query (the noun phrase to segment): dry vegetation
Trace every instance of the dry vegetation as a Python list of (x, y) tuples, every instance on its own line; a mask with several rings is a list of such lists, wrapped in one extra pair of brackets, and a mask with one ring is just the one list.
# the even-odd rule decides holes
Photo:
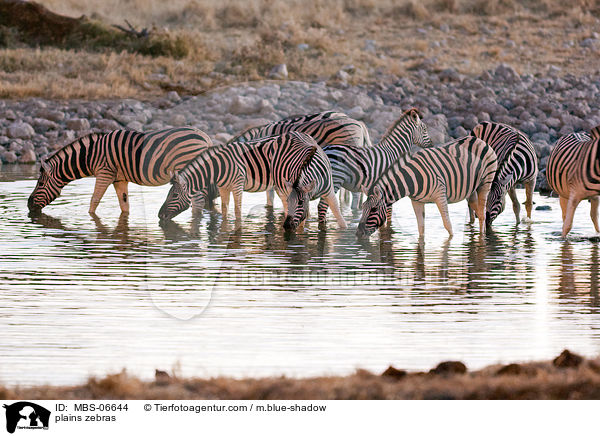
[[(567, 4), (558, 0), (434, 0), (397, 2), (393, 0), (173, 0), (169, 2), (142, 0), (108, 0), (101, 2), (90, 0), (41, 0), (42, 4), (55, 12), (75, 17), (84, 16), (95, 37), (39, 48), (24, 42), (13, 28), (1, 27), (0, 35), (0, 98), (20, 98), (30, 96), (61, 98), (149, 97), (172, 88), (191, 94), (227, 83), (267, 78), (272, 65), (287, 63), (290, 80), (331, 80), (340, 69), (350, 64), (355, 67), (350, 78), (351, 83), (369, 82), (412, 72), (427, 59), (436, 58), (435, 68), (453, 67), (464, 73), (477, 73), (503, 62), (511, 64), (524, 73), (544, 72), (548, 63), (562, 67), (564, 72), (585, 73), (596, 69), (587, 52), (579, 47), (579, 42), (600, 30), (600, 25), (595, 16), (600, 9), (599, 0), (576, 0)], [(137, 40), (115, 34), (112, 24), (124, 25), (126, 19), (139, 29), (152, 29), (152, 40)], [(573, 47), (564, 45), (573, 40)]]
[(420, 373), (408, 373), (391, 367), (379, 376), (360, 369), (352, 376), (297, 379), (282, 377), (256, 379), (235, 379), (222, 377), (210, 379), (186, 379), (170, 376), (162, 371), (158, 371), (154, 382), (144, 382), (123, 372), (99, 379), (91, 378), (84, 385), (68, 387), (0, 388), (0, 399), (150, 399), (251, 399), (255, 400), (298, 399), (538, 399), (600, 399), (600, 360), (586, 360), (566, 350), (552, 362), (500, 365), (491, 366), (479, 371), (468, 372), (461, 362), (445, 362), (428, 372)]

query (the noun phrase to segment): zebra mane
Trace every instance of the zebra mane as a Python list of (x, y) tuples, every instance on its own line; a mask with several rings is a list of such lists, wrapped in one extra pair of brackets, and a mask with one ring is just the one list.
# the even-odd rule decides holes
[(57, 156), (62, 155), (63, 152), (69, 148), (73, 148), (75, 144), (79, 143), (85, 139), (90, 138), (90, 144), (93, 136), (97, 137), (96, 139), (102, 135), (98, 133), (91, 133), (78, 138), (70, 143), (65, 145), (59, 149), (49, 154), (42, 160), (42, 164), (48, 163)]
[(493, 184), (502, 182), (500, 179), (505, 177), (504, 170), (507, 167), (511, 157), (515, 152), (520, 141), (521, 135), (519, 131), (515, 130), (507, 140), (506, 142), (509, 148), (507, 152), (502, 156), (498, 156), (498, 166), (494, 177)]
[(594, 139), (600, 139), (600, 125), (597, 126), (591, 129), (590, 134), (591, 138)]
[(312, 160), (319, 147), (317, 145), (313, 145), (310, 151), (305, 158), (300, 167), (298, 171), (298, 175), (294, 183), (293, 182), (293, 187), (296, 188), (298, 187), (302, 174), (302, 173), (308, 166)]
[(379, 143), (381, 143), (388, 138), (401, 122), (402, 122), (409, 116), (414, 112), (421, 118), (422, 117), (418, 109), (416, 108), (412, 108), (403, 112), (403, 113), (387, 130), (380, 140)]

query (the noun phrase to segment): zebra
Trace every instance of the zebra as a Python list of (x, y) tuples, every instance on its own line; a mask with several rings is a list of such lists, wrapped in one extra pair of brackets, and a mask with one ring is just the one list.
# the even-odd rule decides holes
[[(233, 193), (236, 220), (241, 220), (241, 200), (243, 191), (258, 192), (274, 187), (283, 204), (286, 217), (291, 204), (295, 214), (298, 204), (296, 190), (313, 192), (317, 189), (316, 195), (326, 196), (341, 227), (345, 224), (335, 197), (331, 198), (328, 190), (319, 187), (324, 186), (322, 179), (328, 179), (331, 183), (331, 170), (327, 158), (312, 137), (301, 132), (292, 131), (284, 134), (247, 142), (231, 142), (225, 145), (208, 148), (180, 171), (174, 174), (171, 189), (159, 213), (160, 219), (171, 219), (188, 207), (190, 195), (213, 183), (217, 185), (222, 198), (222, 214), (226, 219), (230, 193)], [(312, 164), (313, 160), (318, 163), (316, 168)], [(308, 181), (306, 185), (299, 184)]]
[[(426, 124), (422, 121), (419, 111), (413, 108), (404, 112), (400, 118), (392, 125), (379, 143), (374, 146), (363, 147), (328, 145), (323, 148), (331, 163), (334, 188), (335, 192), (342, 187), (350, 191), (360, 193), (363, 186), (369, 188), (381, 174), (404, 154), (410, 152), (413, 144), (424, 148), (433, 146)], [(318, 208), (320, 222), (327, 212), (327, 205), (326, 201), (320, 201)]]
[(357, 236), (361, 237), (370, 235), (379, 227), (383, 225), (386, 219), (386, 208), (406, 195), (411, 199), (418, 224), (419, 236), (424, 236), (424, 203), (436, 202), (445, 227), (451, 238), (453, 234), (448, 212), (448, 204), (467, 199), (472, 208), (478, 212), (481, 234), (485, 233), (485, 209), (488, 193), (497, 169), (496, 155), (493, 149), (480, 139), (468, 136), (436, 148), (421, 149), (411, 156), (404, 156), (386, 170), (370, 188), (367, 194), (368, 198), (363, 205), (362, 215), (357, 231)]
[[(298, 131), (308, 134), (321, 146), (332, 144), (343, 146), (353, 146), (360, 147), (372, 145), (368, 130), (363, 122), (352, 119), (342, 112), (327, 111), (306, 115), (296, 115), (271, 123), (260, 126), (249, 128), (228, 142), (243, 142), (270, 136), (278, 135), (292, 131)], [(267, 190), (267, 206), (273, 206), (273, 190)], [(353, 194), (352, 204), (354, 209), (359, 201), (359, 194)]]
[(90, 176), (96, 176), (96, 182), (89, 209), (89, 214), (94, 215), (100, 201), (109, 185), (113, 184), (123, 213), (129, 213), (128, 182), (149, 186), (163, 185), (170, 180), (172, 172), (181, 168), (190, 160), (212, 144), (210, 137), (202, 131), (187, 126), (144, 133), (127, 130), (117, 130), (106, 133), (94, 133), (84, 136), (65, 146), (46, 158), (42, 163), (38, 182), (28, 201), (28, 209), (33, 212), (38, 212), (59, 196), (63, 187), (74, 180)]
[(527, 216), (530, 220), (533, 202), (533, 193), (536, 183), (538, 171), (537, 155), (531, 141), (523, 132), (504, 124), (492, 122), (482, 122), (473, 128), (471, 135), (481, 139), (494, 149), (498, 159), (498, 168), (489, 193), (486, 209), (486, 222), (488, 227), (504, 209), (506, 192), (511, 199), (517, 225), (520, 221), (520, 206), (515, 190), (515, 185), (522, 182), (525, 186), (526, 194), (526, 200), (525, 204)]
[(598, 221), (598, 207), (600, 191), (600, 126), (596, 126), (589, 134), (575, 133), (563, 136), (556, 143), (550, 155), (547, 163), (546, 174), (549, 185), (559, 195), (563, 221), (562, 238), (566, 237), (572, 227), (574, 213), (579, 203), (586, 198), (591, 202), (590, 216), (596, 232), (600, 232)]

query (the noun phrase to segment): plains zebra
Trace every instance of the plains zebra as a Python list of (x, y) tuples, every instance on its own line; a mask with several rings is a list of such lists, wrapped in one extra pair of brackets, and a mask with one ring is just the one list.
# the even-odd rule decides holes
[(368, 197), (363, 206), (363, 211), (357, 232), (358, 236), (370, 235), (386, 221), (386, 208), (406, 195), (411, 199), (418, 223), (419, 235), (424, 236), (424, 203), (435, 202), (438, 207), (447, 231), (452, 237), (452, 228), (448, 212), (448, 204), (466, 199), (478, 213), (481, 234), (485, 232), (485, 207), (488, 193), (497, 168), (496, 155), (492, 148), (478, 138), (468, 136), (440, 147), (423, 149), (409, 157), (405, 156), (389, 167), (371, 187), (368, 193)]
[(117, 130), (103, 134), (94, 133), (83, 137), (63, 147), (43, 161), (38, 182), (28, 201), (28, 206), (31, 211), (39, 211), (59, 196), (63, 187), (74, 180), (90, 176), (96, 176), (95, 188), (90, 204), (89, 213), (94, 214), (99, 203), (109, 185), (113, 183), (122, 212), (129, 212), (128, 182), (150, 186), (163, 185), (170, 180), (172, 172), (182, 168), (185, 164), (213, 144), (207, 134), (194, 128), (182, 127), (145, 133), (123, 130)]
[[(362, 122), (355, 120), (340, 112), (328, 111), (306, 115), (295, 115), (275, 122), (260, 126), (249, 128), (228, 142), (242, 142), (281, 134), (293, 131), (299, 131), (310, 135), (321, 146), (332, 144), (343, 146), (355, 146), (359, 147), (372, 145), (367, 127)], [(267, 205), (272, 207), (273, 191), (269, 190), (267, 194)], [(359, 201), (359, 194), (353, 194), (353, 205)]]
[[(310, 136), (300, 132), (290, 132), (285, 134), (247, 142), (231, 143), (207, 149), (174, 176), (171, 189), (159, 213), (160, 218), (172, 218), (187, 208), (189, 196), (214, 182), (218, 186), (222, 199), (223, 216), (226, 218), (230, 192), (234, 197), (236, 219), (241, 219), (241, 199), (243, 191), (259, 192), (274, 186), (284, 205), (284, 209), (287, 215), (289, 204), (294, 204), (296, 196), (291, 192), (295, 189), (306, 189), (299, 183), (307, 180), (316, 184), (308, 191), (313, 192), (316, 187), (324, 185), (321, 179), (326, 178), (331, 182), (331, 171), (328, 160), (316, 143)], [(336, 217), (345, 225), (334, 197), (328, 199)], [(313, 160), (321, 163), (322, 159), (327, 163), (316, 168), (311, 165)], [(315, 194), (327, 196), (329, 191), (322, 189)], [(324, 176), (320, 174), (315, 175), (315, 170), (326, 172)], [(323, 157), (314, 159), (314, 155), (320, 156), (319, 151)], [(292, 196), (292, 203), (289, 202), (288, 196)]]
[[(428, 134), (427, 126), (422, 121), (418, 110), (413, 108), (404, 112), (401, 116), (392, 126), (376, 146), (360, 147), (329, 145), (323, 148), (331, 163), (334, 188), (335, 192), (342, 187), (352, 192), (360, 192), (364, 186), (367, 190), (380, 175), (403, 155), (411, 151), (412, 146), (429, 147), (433, 145)], [(321, 201), (318, 208), (320, 221), (327, 211), (327, 202)]]
[(538, 168), (536, 152), (531, 142), (523, 132), (504, 124), (492, 122), (483, 122), (473, 128), (471, 135), (481, 139), (494, 149), (498, 160), (498, 167), (490, 191), (486, 208), (486, 222), (488, 227), (504, 209), (506, 192), (511, 199), (517, 224), (520, 222), (520, 206), (515, 190), (515, 185), (520, 182), (524, 183), (526, 192), (526, 208), (527, 216), (530, 220), (533, 201), (533, 193), (537, 178)]
[(563, 136), (558, 140), (549, 157), (546, 170), (546, 174), (549, 185), (559, 195), (562, 212), (563, 222), (562, 236), (566, 237), (572, 227), (574, 213), (579, 203), (585, 199), (589, 199), (591, 207), (590, 215), (596, 232), (600, 232), (598, 221), (598, 207), (600, 191), (600, 125), (591, 130), (590, 135), (578, 133)]

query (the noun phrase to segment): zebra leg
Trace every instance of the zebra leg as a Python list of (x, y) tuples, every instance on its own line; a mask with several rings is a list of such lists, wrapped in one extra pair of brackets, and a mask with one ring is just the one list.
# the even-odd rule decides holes
[(89, 210), (89, 215), (95, 214), (96, 209), (107, 189), (109, 185), (110, 185), (114, 182), (115, 174), (110, 171), (101, 171), (96, 175), (96, 179), (94, 191), (91, 200)]
[(566, 218), (566, 214), (568, 201), (568, 198), (560, 196), (559, 198), (560, 208), (561, 206), (563, 225)]
[(275, 191), (280, 199), (282, 203), (284, 211), (284, 220), (287, 216), (287, 208), (288, 210), (287, 198), (284, 192), (284, 191), (275, 188)]
[(328, 205), (324, 198), (321, 198), (318, 205), (318, 221), (319, 223), (323, 223), (326, 221), (326, 217), (328, 209)]
[[(445, 196), (441, 196), (436, 200), (436, 204), (439, 210), (440, 214), (442, 218), (443, 224), (448, 233), (451, 238), (453, 235), (452, 225), (449, 216), (447, 199)], [(480, 220), (481, 222), (481, 217)]]
[(273, 203), (274, 199), (275, 191), (273, 188), (268, 188), (266, 192), (267, 201), (266, 204), (267, 207), (273, 207)]
[(565, 220), (563, 224), (562, 237), (564, 238), (569, 233), (572, 228), (574, 214), (578, 204), (581, 201), (573, 196), (571, 196), (568, 201), (567, 205), (566, 214)]
[(362, 202), (362, 192), (352, 192), (352, 200), (351, 209), (354, 211), (359, 209)]
[(525, 206), (526, 208), (527, 217), (531, 220), (531, 216), (533, 201), (533, 194), (536, 183), (537, 174), (529, 180), (525, 182), (526, 198)]
[(207, 195), (205, 190), (200, 190), (191, 195), (191, 199), (192, 211), (192, 215), (195, 216), (202, 214), (204, 207), (206, 203), (206, 195)]
[(422, 237), (424, 236), (424, 218), (425, 214), (424, 203), (419, 202), (412, 200), (412, 204), (415, 214), (417, 220), (419, 236)]
[(508, 194), (512, 202), (513, 207), (513, 211), (515, 215), (516, 219), (516, 223), (519, 224), (520, 222), (520, 207), (518, 198), (517, 198), (515, 189), (514, 187), (508, 190)]
[(469, 220), (469, 224), (473, 224), (475, 220), (475, 218), (477, 207), (478, 199), (477, 192), (475, 191), (469, 196), (467, 200), (468, 204)]
[(484, 235), (486, 231), (486, 212), (487, 200), (491, 184), (492, 183), (486, 183), (480, 187), (477, 191), (477, 213), (479, 221), (480, 227), (480, 234)]
[(590, 210), (590, 214), (596, 233), (599, 233), (600, 231), (598, 223), (598, 207), (600, 198), (597, 195), (596, 197), (592, 197), (590, 200), (590, 204), (591, 208)]
[(386, 217), (387, 227), (390, 228), (391, 228), (392, 223), (392, 215), (393, 211), (392, 210), (392, 206), (386, 208)]
[(337, 199), (336, 194), (331, 190), (330, 193), (324, 197), (323, 197), (331, 209), (337, 221), (338, 225), (341, 229), (346, 229), (347, 225), (341, 213)]
[(233, 191), (234, 205), (235, 217), (237, 222), (241, 222), (242, 214), (242, 202), (243, 188), (243, 184), (240, 188), (240, 186), (236, 187)]
[(115, 190), (118, 198), (119, 199), (119, 203), (122, 213), (129, 213), (129, 209), (128, 186), (128, 181), (115, 181), (113, 184)]
[(222, 188), (219, 188), (220, 195), (221, 199), (222, 217), (224, 221), (228, 219), (228, 208), (230, 196), (230, 190)]

